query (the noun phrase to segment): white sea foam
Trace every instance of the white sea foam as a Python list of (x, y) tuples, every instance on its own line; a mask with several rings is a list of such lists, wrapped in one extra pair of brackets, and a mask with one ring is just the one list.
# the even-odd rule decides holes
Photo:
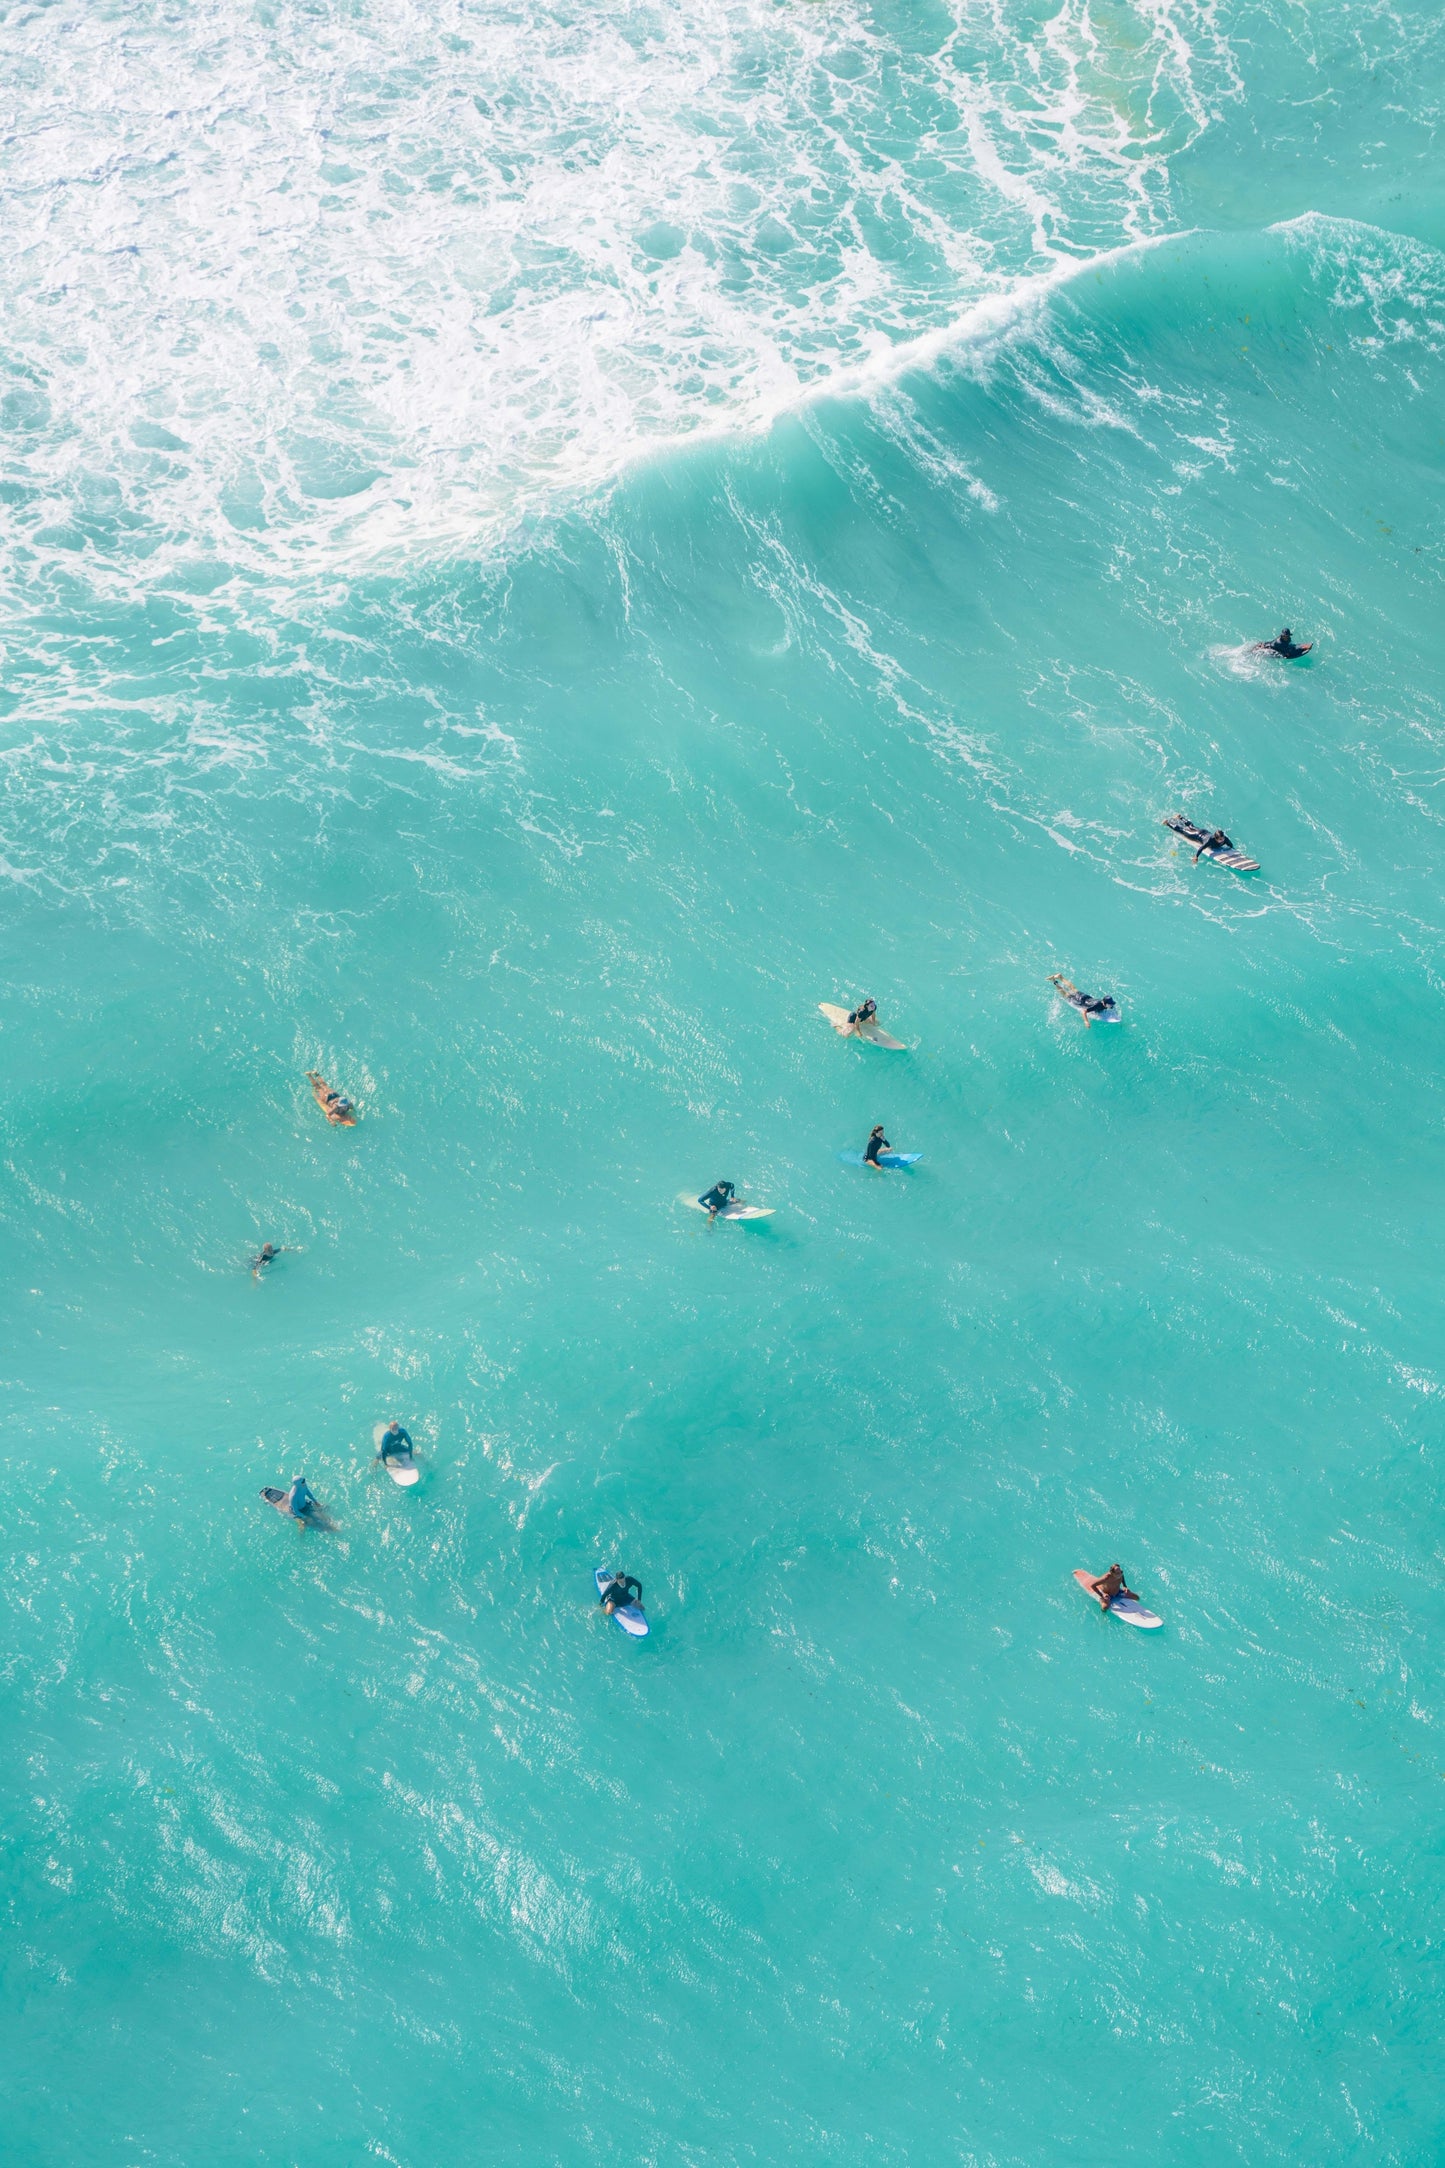
[(562, 490), (595, 485), (638, 447), (719, 423), (753, 427), (820, 380), (871, 366), (990, 292), (1168, 226), (1168, 157), (1205, 124), (1210, 100), (1232, 95), (1232, 67), (1205, 6), (1136, 5), (1104, 35), (1082, 0), (1069, 0), (1041, 30), (950, 2), (929, 31), (851, 0), (821, 10), (732, 0), (645, 10), (628, 0), (530, 7), (376, 0), (344, 13), (162, 8), (153, 0), (123, 17), (73, 5), (29, 10), (9, 23), (16, 110), (0, 156), (12, 269), (1, 389), (10, 493), (35, 558), (146, 574), (201, 553), (226, 565), (342, 550), (347, 561), (425, 539), (473, 541)]

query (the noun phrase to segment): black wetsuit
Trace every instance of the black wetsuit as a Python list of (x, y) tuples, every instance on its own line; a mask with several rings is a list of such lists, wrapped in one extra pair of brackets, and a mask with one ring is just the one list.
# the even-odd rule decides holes
[(891, 1151), (891, 1145), (885, 1137), (874, 1135), (868, 1141), (864, 1155), (865, 1163), (878, 1164), (879, 1153)]
[(732, 1200), (734, 1186), (730, 1183), (718, 1183), (696, 1201), (704, 1208), (710, 1211), (722, 1211)]
[(601, 1593), (599, 1600), (604, 1606), (610, 1602), (617, 1608), (624, 1608), (635, 1604), (638, 1609), (642, 1608), (642, 1584), (629, 1574), (614, 1578)]
[(1086, 1014), (1096, 1017), (1106, 1015), (1116, 1009), (1117, 1005), (1113, 997), (1095, 997), (1083, 996), (1080, 1001), (1080, 1007)]
[(379, 1449), (381, 1458), (385, 1460), (402, 1453), (412, 1454), (413, 1446), (409, 1433), (399, 1425), (394, 1430), (389, 1428), (383, 1435)]
[(1302, 646), (1293, 641), (1290, 628), (1285, 628), (1273, 642), (1263, 643), (1267, 651), (1274, 653), (1284, 659), (1296, 659), (1309, 651), (1309, 647), (1312, 643)]
[(876, 1017), (876, 1003), (870, 999), (858, 1009), (849, 1013), (847, 1022), (851, 1025), (866, 1024)]

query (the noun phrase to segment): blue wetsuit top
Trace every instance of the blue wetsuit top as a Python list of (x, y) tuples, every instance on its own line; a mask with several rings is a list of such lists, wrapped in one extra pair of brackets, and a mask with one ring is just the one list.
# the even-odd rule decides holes
[(411, 1437), (405, 1429), (399, 1425), (392, 1429), (388, 1429), (383, 1435), (380, 1447), (381, 1457), (386, 1458), (403, 1451), (411, 1452), (413, 1448)]

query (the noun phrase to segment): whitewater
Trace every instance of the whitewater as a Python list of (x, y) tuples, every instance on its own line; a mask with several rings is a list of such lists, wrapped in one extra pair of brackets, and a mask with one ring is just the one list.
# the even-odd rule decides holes
[[(9, 1437), (1, 2154), (20, 2168), (871, 2161), (995, 2168), (1432, 2163), (1445, 2140), (1438, 2050), (1445, 1622), (1437, 1196), (1445, 1203), (1441, 422), (1445, 361), (1440, 19), (1424, 6), (840, 0), (631, 5), (55, 5), (6, 16), (0, 436), (0, 1256)], [(1077, 1589), (1116, 1558), (1164, 1628), (1135, 1634)], [(598, 1612), (595, 1567), (641, 1579), (651, 1634), (631, 1641)], [(1162, 816), (1224, 826), (1262, 870), (1195, 865)], [(838, 1038), (817, 1007), (870, 996), (906, 1053)], [(413, 1490), (375, 1468), (373, 1426), (397, 1414), (420, 1449)], [(724, 1178), (773, 1216), (712, 1226), (679, 1203)], [(258, 1495), (304, 1473), (335, 1530), (291, 1525)], [(1085, 1030), (1050, 974), (1119, 1000), (1121, 1028)], [(917, 1165), (879, 1176), (848, 1163), (878, 1122)], [(355, 1098), (354, 1130), (323, 1121), (308, 1070)], [(1287, 623), (1313, 652), (1288, 667), (1256, 649)]]

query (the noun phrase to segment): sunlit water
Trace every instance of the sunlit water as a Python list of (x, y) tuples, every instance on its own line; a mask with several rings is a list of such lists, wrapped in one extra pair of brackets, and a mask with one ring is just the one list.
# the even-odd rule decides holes
[[(9, 1420), (4, 2147), (17, 2168), (886, 2163), (1004, 2168), (1433, 2163), (1445, 2141), (1435, 1947), (1445, 1752), (1440, 1451), (1445, 949), (1441, 561), (1445, 324), (1437, 15), (1424, 8), (915, 6), (22, 10), (8, 20), (3, 428), (3, 1251)], [(1070, 1575), (1119, 1558), (1166, 1628), (1147, 1637), (1089, 1610)], [(1222, 821), (1263, 871), (1194, 868), (1159, 816)], [(595, 1612), (596, 1563), (641, 1576), (653, 1634), (632, 1644)], [(870, 992), (906, 1055), (840, 1042), (816, 1005)], [(426, 1456), (409, 1494), (374, 1474), (371, 1426), (398, 1411)], [(677, 1201), (725, 1175), (776, 1216), (712, 1229)], [(303, 1534), (256, 1495), (304, 1469), (338, 1531)], [(1056, 970), (1121, 1000), (1123, 1028), (1085, 1032), (1046, 983)], [(877, 1120), (921, 1165), (885, 1178), (839, 1164)], [(327, 1128), (303, 1079), (316, 1066), (359, 1098), (356, 1130)], [(1287, 621), (1317, 649), (1289, 670), (1248, 652)], [(292, 1248), (261, 1284), (244, 1262), (264, 1238)]]

